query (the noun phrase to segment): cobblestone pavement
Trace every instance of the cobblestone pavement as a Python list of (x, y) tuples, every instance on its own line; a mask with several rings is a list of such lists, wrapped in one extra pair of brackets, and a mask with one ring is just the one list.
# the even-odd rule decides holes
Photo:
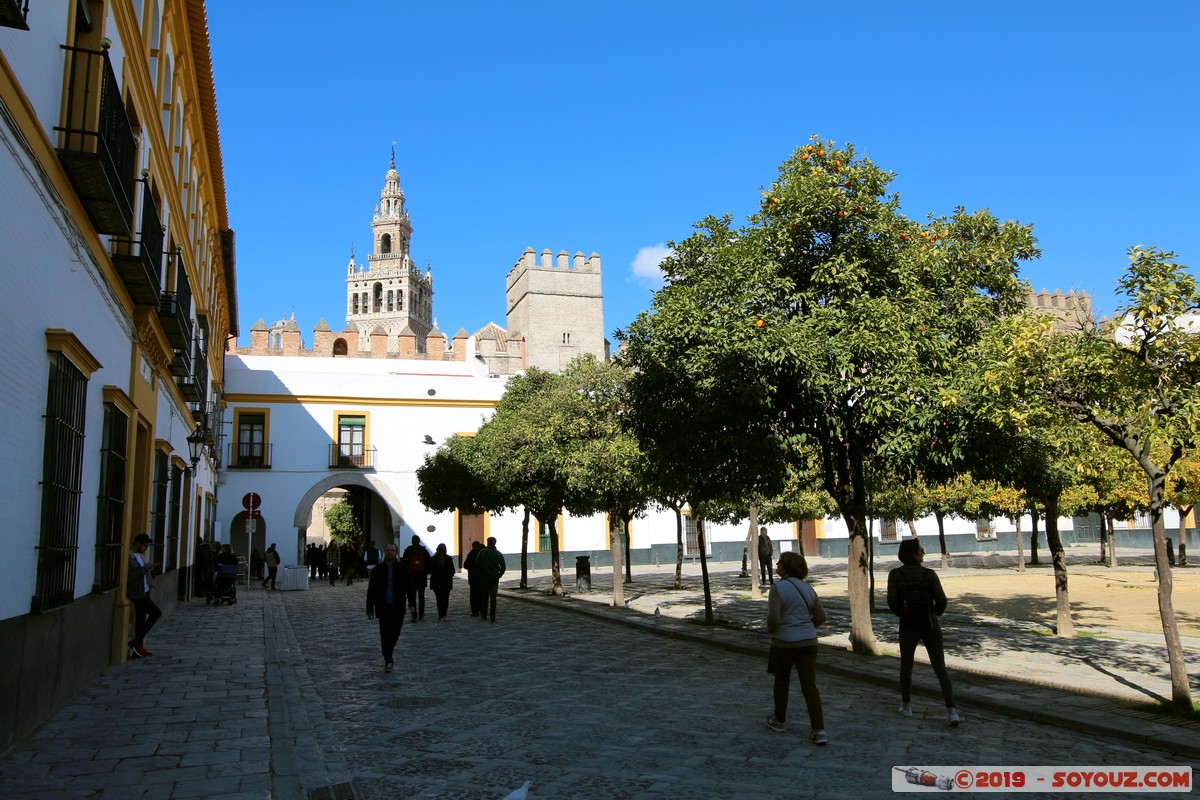
[[(0, 757), (0, 796), (12, 800), (70, 798), (402, 798), (501, 798), (528, 779), (533, 800), (781, 797), (890, 798), (892, 766), (957, 765), (1182, 765), (1188, 760), (1160, 747), (1067, 730), (962, 702), (963, 727), (947, 728), (937, 696), (921, 683), (912, 720), (896, 715), (896, 689), (839, 673), (833, 648), (823, 649), (819, 667), (830, 745), (818, 748), (807, 741), (802, 699), (794, 688), (788, 733), (773, 733), (763, 725), (772, 694), (763, 656), (738, 641), (762, 642), (762, 635), (721, 627), (703, 629), (709, 641), (694, 641), (692, 623), (607, 606), (505, 591), (495, 626), (468, 616), (465, 581), (452, 594), (450, 622), (405, 623), (394, 673), (383, 673), (376, 626), (365, 618), (362, 583), (349, 588), (318, 583), (305, 592), (246, 591), (232, 608), (185, 603), (150, 636), (151, 659), (110, 668), (40, 731)], [(894, 681), (894, 660), (878, 662)], [(1066, 709), (1073, 696), (1054, 689)]]

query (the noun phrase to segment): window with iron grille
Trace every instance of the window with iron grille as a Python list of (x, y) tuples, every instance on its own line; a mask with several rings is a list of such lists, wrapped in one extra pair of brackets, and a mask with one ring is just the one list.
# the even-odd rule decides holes
[(151, 522), (150, 533), (154, 550), (151, 561), (160, 561), (163, 554), (167, 528), (166, 518), (169, 481), (170, 474), (169, 461), (169, 455), (161, 450), (155, 453), (154, 467), (153, 490), (151, 496)]
[(74, 598), (79, 529), (87, 379), (79, 368), (63, 352), (52, 352), (48, 385), (41, 499), (40, 536), (38, 550), (36, 586), (31, 606), (34, 612), (46, 611), (72, 603)]
[(538, 528), (538, 546), (539, 552), (551, 552), (551, 536), (549, 523), (542, 522), (537, 520)]
[(180, 467), (174, 465), (171, 469), (171, 480), (166, 537), (166, 544), (163, 561), (162, 571), (166, 573), (175, 569), (177, 565), (180, 536), (182, 491), (184, 470)]
[(898, 540), (897, 529), (897, 521), (894, 519), (888, 519), (881, 522), (880, 542), (895, 542)]
[(129, 419), (115, 404), (105, 402), (100, 467), (100, 478), (98, 498), (95, 576), (93, 590), (99, 592), (111, 590), (119, 585), (123, 523), (126, 500), (126, 476), (128, 429)]

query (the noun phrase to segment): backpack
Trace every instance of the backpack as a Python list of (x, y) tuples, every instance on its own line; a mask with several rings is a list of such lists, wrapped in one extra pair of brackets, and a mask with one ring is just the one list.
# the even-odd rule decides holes
[(409, 561), (409, 572), (412, 574), (424, 574), (426, 571), (426, 553), (423, 547), (417, 546), (413, 551)]
[(904, 582), (901, 586), (901, 603), (900, 626), (915, 631), (928, 631), (933, 627), (934, 609), (933, 597), (926, 580), (922, 580), (919, 584)]

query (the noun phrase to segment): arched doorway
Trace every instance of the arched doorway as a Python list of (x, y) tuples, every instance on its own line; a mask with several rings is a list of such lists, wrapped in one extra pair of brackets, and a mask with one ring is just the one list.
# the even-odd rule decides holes
[(354, 472), (345, 472), (331, 475), (313, 485), (298, 502), (294, 514), (293, 523), (303, 546), (311, 528), (320, 539), (325, 537), (322, 520), (315, 518), (314, 508), (322, 512), (330, 503), (344, 500), (354, 505), (356, 518), (360, 521), (362, 537), (360, 544), (363, 548), (372, 540), (381, 551), (387, 542), (399, 542), (404, 523), (400, 503), (394, 492), (386, 483), (375, 476)]
[(249, 511), (241, 510), (234, 516), (229, 528), (229, 542), (237, 556), (245, 559), (248, 565), (251, 561), (251, 551), (256, 549), (260, 557), (266, 551), (267, 523), (261, 512), (256, 512), (252, 524)]

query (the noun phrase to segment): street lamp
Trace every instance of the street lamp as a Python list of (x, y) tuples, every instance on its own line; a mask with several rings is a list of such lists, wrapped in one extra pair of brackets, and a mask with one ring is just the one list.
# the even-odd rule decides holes
[(203, 428), (202, 424), (198, 422), (194, 431), (186, 438), (188, 445), (192, 471), (195, 472), (196, 466), (209, 440), (209, 433)]

